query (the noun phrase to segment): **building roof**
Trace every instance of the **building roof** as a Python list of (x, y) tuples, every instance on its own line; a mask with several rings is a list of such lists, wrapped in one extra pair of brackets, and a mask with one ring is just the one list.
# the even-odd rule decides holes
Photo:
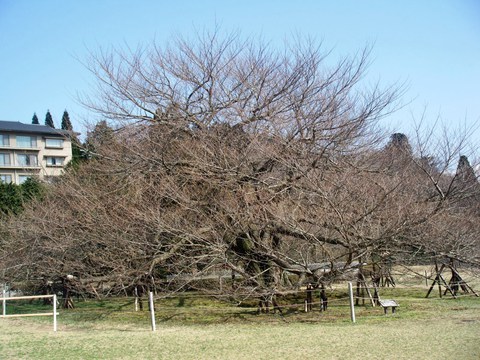
[(68, 135), (68, 131), (63, 130), (59, 129), (55, 129), (45, 125), (25, 124), (20, 122), (10, 121), (0, 121), (0, 132), (14, 132), (42, 134), (46, 135), (57, 136), (61, 136), (63, 137)]

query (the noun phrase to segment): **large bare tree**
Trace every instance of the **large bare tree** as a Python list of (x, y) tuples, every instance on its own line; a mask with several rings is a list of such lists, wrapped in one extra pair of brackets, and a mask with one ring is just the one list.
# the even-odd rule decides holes
[(407, 261), (420, 256), (447, 256), (478, 264), (478, 182), (470, 176), (466, 185), (462, 171), (450, 171), (461, 148), (450, 145), (443, 155), (427, 153), (427, 142), (420, 141), (412, 147), (404, 134), (395, 134), (387, 144), (377, 122), (392, 111), (400, 94), (395, 88), (363, 87), (361, 80), (367, 67), (368, 49), (334, 63), (319, 46), (301, 40), (280, 50), (232, 35), (222, 36), (217, 32), (201, 34), (191, 41), (177, 39), (166, 49), (154, 44), (148, 48), (96, 53), (88, 64), (98, 83), (97, 95), (84, 99), (87, 105), (110, 123), (89, 140), (92, 159), (74, 172), (67, 173), (44, 200), (30, 208), (10, 225), (11, 247), (6, 246), (12, 277), (53, 278), (73, 274), (80, 290), (93, 293), (130, 291), (135, 284), (154, 282), (164, 290), (205, 289), (209, 277), (230, 274), (235, 281), (228, 292), (272, 293), (300, 285), (305, 279), (323, 285), (345, 274), (354, 264), (391, 259)]

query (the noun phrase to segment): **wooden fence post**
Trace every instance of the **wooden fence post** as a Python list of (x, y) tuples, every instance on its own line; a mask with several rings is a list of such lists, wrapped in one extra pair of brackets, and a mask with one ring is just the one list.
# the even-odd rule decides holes
[(348, 284), (350, 308), (351, 316), (351, 320), (354, 324), (356, 322), (355, 315), (354, 302), (353, 295), (353, 291), (352, 284), (350, 281)]
[(3, 288), (2, 295), (3, 299), (2, 304), (2, 313), (4, 317), (6, 314), (6, 302), (5, 297), (6, 299), (6, 293), (5, 288)]
[(57, 296), (55, 293), (53, 296), (53, 331), (56, 332), (57, 330)]
[(152, 331), (154, 332), (156, 331), (155, 316), (154, 306), (153, 297), (153, 293), (151, 290), (149, 293), (149, 297), (150, 311), (151, 317)]

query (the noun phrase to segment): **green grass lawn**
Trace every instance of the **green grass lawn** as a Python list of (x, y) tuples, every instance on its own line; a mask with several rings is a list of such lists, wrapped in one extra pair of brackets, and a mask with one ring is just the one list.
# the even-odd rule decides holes
[[(188, 296), (156, 301), (157, 332), (151, 331), (148, 311), (133, 312), (133, 299), (111, 299), (107, 301), (78, 301), (74, 310), (60, 310), (58, 333), (52, 332), (52, 317), (0, 319), (0, 359), (273, 359), (452, 359), (480, 359), (480, 298), (469, 296), (452, 299), (449, 295), (439, 300), (438, 291), (425, 300), (426, 287), (385, 288), (381, 290), (382, 298), (395, 298), (400, 304), (397, 314), (384, 316), (382, 308), (361, 305), (356, 307), (357, 324), (351, 324), (346, 290), (340, 287), (330, 291), (328, 311), (302, 312), (301, 296), (281, 298), (281, 305), (286, 305), (283, 316), (276, 314), (258, 314), (252, 303), (238, 306), (201, 297)], [(10, 305), (8, 312), (28, 312), (39, 308), (39, 304), (19, 303)]]

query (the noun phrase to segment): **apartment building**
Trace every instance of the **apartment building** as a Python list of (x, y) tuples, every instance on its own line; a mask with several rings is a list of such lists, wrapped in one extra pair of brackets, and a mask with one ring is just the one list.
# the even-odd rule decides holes
[(24, 124), (19, 122), (5, 121), (0, 121), (0, 181), (10, 183), (22, 184), (27, 178), (34, 176), (47, 181), (53, 177), (61, 175), (65, 166), (72, 159), (72, 152), (71, 141), (68, 132), (42, 125)]

